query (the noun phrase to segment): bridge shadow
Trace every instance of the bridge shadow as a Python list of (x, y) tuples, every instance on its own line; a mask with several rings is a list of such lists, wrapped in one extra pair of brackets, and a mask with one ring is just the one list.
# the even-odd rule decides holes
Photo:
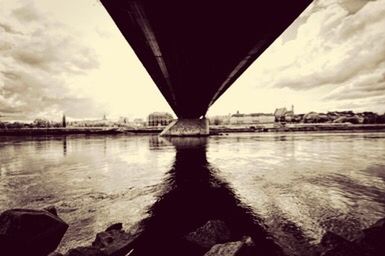
[(131, 255), (204, 255), (205, 250), (187, 241), (185, 237), (189, 233), (202, 226), (210, 220), (223, 220), (230, 230), (232, 241), (240, 240), (245, 236), (250, 236), (258, 247), (258, 251), (265, 255), (281, 255), (281, 250), (270, 238), (260, 220), (252, 210), (241, 202), (229, 185), (217, 175), (218, 171), (207, 160), (206, 152), (207, 138), (173, 138), (168, 140), (176, 147), (176, 156), (172, 168), (167, 172), (162, 184), (163, 187), (155, 202), (148, 211), (149, 216), (139, 223), (137, 237), (133, 244), (134, 251)]

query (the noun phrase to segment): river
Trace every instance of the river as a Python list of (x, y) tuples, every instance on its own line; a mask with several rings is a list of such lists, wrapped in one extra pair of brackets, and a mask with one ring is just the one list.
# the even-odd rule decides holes
[[(81, 135), (50, 137), (0, 137), (0, 211), (11, 208), (40, 208), (55, 204), (59, 214), (70, 226), (59, 248), (63, 252), (72, 247), (91, 243), (96, 234), (115, 222), (122, 222), (126, 230), (145, 219), (153, 219), (162, 224), (152, 228), (152, 232), (179, 232), (192, 227), (205, 218), (215, 218), (219, 214), (224, 218), (235, 219), (236, 224), (247, 226), (249, 213), (267, 226), (268, 231), (287, 251), (305, 255), (307, 250), (317, 243), (326, 231), (332, 231), (348, 239), (352, 239), (360, 229), (368, 227), (380, 218), (385, 217), (385, 133), (356, 132), (352, 133), (270, 133), (234, 134), (191, 140), (169, 140), (155, 136), (89, 136)], [(246, 212), (235, 211), (241, 205)]]

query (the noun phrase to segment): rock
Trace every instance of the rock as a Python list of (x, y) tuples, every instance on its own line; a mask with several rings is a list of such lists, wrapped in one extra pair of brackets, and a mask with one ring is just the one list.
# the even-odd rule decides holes
[(99, 248), (91, 246), (89, 247), (79, 247), (72, 249), (71, 249), (64, 255), (67, 256), (106, 256), (106, 254), (102, 252)]
[(329, 231), (324, 234), (324, 235), (321, 240), (321, 255), (324, 256), (361, 256), (366, 255), (361, 248), (354, 243), (353, 243), (334, 233)]
[(122, 227), (122, 223), (116, 223), (114, 224), (113, 224), (106, 229), (105, 231), (116, 230), (122, 230), (123, 226)]
[(0, 255), (10, 255), (45, 256), (54, 251), (55, 251), (67, 229), (68, 225), (61, 219), (53, 214), (45, 210), (17, 209), (12, 209), (4, 212), (0, 215)]
[(320, 243), (323, 248), (327, 250), (332, 249), (339, 246), (343, 245), (348, 246), (350, 245), (350, 242), (342, 237), (332, 232), (328, 231), (327, 231), (322, 238)]
[(220, 220), (210, 220), (203, 226), (185, 236), (186, 240), (203, 248), (211, 248), (213, 245), (230, 241), (230, 231), (225, 222)]
[(106, 231), (98, 233), (92, 245), (100, 249), (106, 255), (111, 256), (115, 256), (126, 255), (132, 248), (132, 244), (134, 237), (130, 234), (122, 230), (122, 224), (118, 225), (114, 224), (106, 229)]
[(99, 248), (103, 248), (109, 246), (115, 240), (121, 239), (120, 238), (122, 231), (118, 230), (110, 230), (108, 231), (97, 233), (96, 237), (92, 245), (97, 247)]
[(45, 210), (56, 216), (58, 216), (57, 212), (57, 208), (56, 210), (55, 206), (49, 206), (42, 209)]
[(358, 244), (362, 247), (373, 252), (373, 255), (385, 255), (385, 218), (378, 220), (375, 224), (374, 224), (368, 228), (363, 230), (361, 234), (354, 242)]
[(222, 244), (217, 244), (212, 247), (211, 248), (204, 256), (234, 256), (238, 255), (239, 251), (240, 251), (244, 244), (242, 241), (237, 241), (235, 242), (230, 242)]
[(258, 255), (258, 251), (256, 251), (256, 247), (251, 237), (246, 236), (241, 241), (229, 242), (221, 244), (217, 244), (212, 247), (211, 248), (204, 256), (245, 256)]
[(49, 256), (62, 256), (64, 255), (58, 252), (53, 252), (48, 255)]

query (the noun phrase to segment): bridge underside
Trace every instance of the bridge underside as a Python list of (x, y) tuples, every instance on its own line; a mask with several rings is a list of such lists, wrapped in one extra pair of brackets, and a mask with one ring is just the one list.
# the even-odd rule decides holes
[(262, 52), (283, 32), (308, 5), (312, 0), (274, 0), (252, 1), (187, 0), (183, 1), (167, 0), (102, 0), (103, 4), (170, 105), (178, 118), (198, 118), (205, 115), (208, 109), (231, 85)]

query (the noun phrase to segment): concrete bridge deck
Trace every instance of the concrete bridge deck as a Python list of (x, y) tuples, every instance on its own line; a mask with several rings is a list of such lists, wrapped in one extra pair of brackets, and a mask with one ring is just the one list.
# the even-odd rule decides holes
[(142, 0), (100, 0), (103, 4), (169, 104), (177, 116), (182, 119), (196, 119), (205, 116), (208, 109), (234, 82), (297, 17), (310, 4), (311, 0), (273, 0), (255, 1), (187, 0), (183, 1), (167, 0), (158, 1)]

